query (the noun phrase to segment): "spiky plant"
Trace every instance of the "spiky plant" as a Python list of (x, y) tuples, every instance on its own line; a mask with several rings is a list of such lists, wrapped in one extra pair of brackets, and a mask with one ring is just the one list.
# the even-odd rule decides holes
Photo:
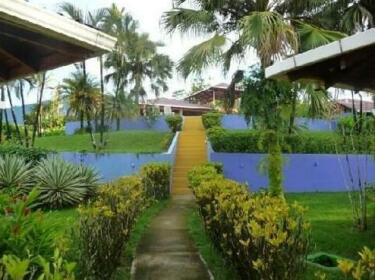
[[(40, 162), (35, 171), (36, 181), (40, 191), (40, 203), (47, 207), (54, 208), (59, 208), (76, 205), (82, 202), (92, 190), (93, 186), (88, 184), (94, 179), (93, 173), (86, 177), (83, 173), (82, 169), (57, 157), (50, 157)], [(85, 171), (86, 175), (91, 172)]]
[(86, 197), (89, 198), (95, 195), (98, 185), (99, 179), (100, 181), (100, 176), (99, 174), (94, 168), (82, 165), (80, 165), (78, 169), (78, 171), (80, 175), (84, 181), (87, 187), (87, 192)]
[(32, 186), (32, 181), (31, 177), (32, 171), (32, 167), (30, 163), (26, 163), (25, 159), (21, 157), (16, 156), (12, 155), (7, 155), (0, 157), (0, 189), (5, 189), (11, 192), (24, 192), (28, 187)]

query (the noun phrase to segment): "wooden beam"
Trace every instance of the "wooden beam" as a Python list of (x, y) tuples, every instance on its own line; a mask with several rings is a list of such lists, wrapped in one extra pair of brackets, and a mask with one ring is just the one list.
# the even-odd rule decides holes
[(27, 68), (32, 71), (38, 71), (39, 67), (38, 68), (38, 63), (36, 58), (37, 54), (36, 54), (34, 49), (25, 47), (25, 45), (19, 44), (15, 44), (10, 41), (5, 39), (1, 39), (0, 42), (0, 51), (14, 60), (21, 64)]
[(0, 35), (6, 37), (15, 39), (22, 42), (26, 42), (40, 47), (59, 52), (60, 53), (76, 57), (81, 57), (87, 54), (91, 54), (91, 52), (81, 47), (76, 46), (72, 44), (62, 41), (52, 37), (47, 37), (39, 33), (27, 30), (24, 28), (16, 27), (18, 26), (8, 24), (0, 20)]

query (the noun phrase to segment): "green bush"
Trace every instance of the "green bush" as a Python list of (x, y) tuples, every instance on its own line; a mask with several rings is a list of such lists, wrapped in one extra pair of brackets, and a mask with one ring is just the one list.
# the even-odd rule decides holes
[[(337, 124), (337, 132), (342, 135), (355, 135), (359, 134), (366, 135), (373, 135), (375, 131), (375, 118), (372, 116), (367, 116), (363, 117), (362, 121), (362, 125), (361, 123), (359, 115), (357, 118), (358, 118), (357, 123), (355, 123), (353, 116), (345, 116), (340, 118), (339, 117)], [(361, 124), (362, 126), (360, 129)], [(361, 131), (361, 133), (358, 132)]]
[(31, 163), (27, 163), (23, 158), (17, 156), (11, 155), (7, 155), (0, 157), (0, 190), (5, 188), (5, 191), (10, 192), (16, 194), (16, 193), (20, 194), (28, 189), (33, 185), (32, 176), (33, 172)]
[(178, 115), (170, 115), (165, 118), (165, 120), (167, 123), (172, 133), (176, 133), (177, 131), (181, 131), (183, 122), (183, 120), (182, 116)]
[(7, 254), (16, 256), (22, 259), (30, 257), (35, 266), (36, 256), (41, 255), (48, 258), (53, 256), (53, 246), (55, 241), (55, 237), (52, 231), (44, 226), (43, 221), (43, 212), (32, 210), (36, 203), (39, 193), (34, 189), (28, 196), (16, 197), (12, 198), (3, 194), (0, 199), (0, 216), (1, 220), (0, 225), (0, 256)]
[[(283, 153), (296, 153), (315, 154), (324, 153), (328, 154), (341, 153), (368, 153), (374, 150), (375, 137), (365, 136), (344, 137), (338, 134), (329, 132), (301, 132), (297, 134), (287, 135), (281, 136), (281, 148)], [(261, 145), (264, 136), (263, 132), (255, 130), (238, 131), (220, 130), (209, 130), (208, 137), (215, 152), (242, 153), (266, 153), (267, 151), (263, 145)]]
[(229, 262), (237, 269), (241, 279), (255, 279), (270, 280), (274, 279), (285, 280), (299, 279), (305, 267), (305, 258), (308, 251), (308, 236), (307, 232), (308, 226), (303, 217), (303, 209), (297, 204), (289, 205), (281, 198), (263, 194), (252, 195), (248, 192), (247, 188), (233, 181), (227, 180), (217, 174), (215, 168), (208, 166), (196, 167), (188, 176), (192, 188), (207, 231), (214, 244)]
[(76, 239), (78, 244), (79, 264), (79, 270), (83, 279), (110, 279), (119, 264), (123, 250), (135, 222), (136, 218), (145, 205), (145, 196), (143, 187), (141, 181), (138, 177), (125, 177), (111, 184), (106, 185), (102, 187), (96, 200), (87, 206), (80, 208), (80, 219)]
[(89, 167), (78, 167), (59, 158), (55, 157), (51, 157), (41, 161), (35, 169), (35, 181), (40, 191), (39, 201), (43, 206), (51, 208), (60, 208), (77, 205), (83, 201), (89, 196), (92, 195), (97, 185), (99, 179), (97, 173)]
[(203, 126), (206, 128), (204, 129), (209, 129), (215, 127), (221, 127), (221, 122), (222, 114), (214, 112), (210, 112), (203, 115), (202, 114), (202, 118)]
[(146, 195), (150, 198), (158, 200), (164, 199), (169, 197), (170, 191), (170, 171), (171, 169), (169, 164), (157, 163), (152, 163), (145, 165), (141, 168), (140, 172), (140, 176), (142, 180), (143, 187), (145, 188)]
[(52, 153), (53, 152), (44, 149), (38, 148), (27, 148), (23, 146), (6, 144), (7, 145), (0, 145), (0, 156), (9, 155), (13, 155), (17, 156), (22, 157), (27, 161), (25, 162), (36, 162), (41, 160), (47, 158), (48, 155)]

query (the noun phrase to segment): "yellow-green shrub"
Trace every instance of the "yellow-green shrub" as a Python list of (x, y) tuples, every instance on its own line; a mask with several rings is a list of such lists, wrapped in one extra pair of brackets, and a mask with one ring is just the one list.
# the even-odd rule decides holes
[(341, 271), (347, 276), (351, 279), (360, 280), (371, 280), (375, 279), (375, 250), (371, 250), (366, 247), (359, 254), (361, 259), (356, 263), (349, 260), (341, 260), (338, 265)]
[(152, 163), (145, 165), (141, 168), (140, 172), (140, 176), (142, 180), (142, 183), (148, 198), (159, 200), (168, 198), (170, 191), (170, 171), (171, 169), (169, 164), (159, 163)]
[(80, 208), (80, 217), (77, 240), (78, 242), (79, 262), (79, 268), (82, 278), (87, 279), (110, 279), (119, 263), (120, 258), (125, 244), (128, 239), (136, 218), (145, 205), (145, 195), (141, 180), (139, 177), (124, 177), (115, 182), (102, 187), (96, 200), (87, 206)]
[(242, 279), (283, 280), (292, 279), (298, 279), (304, 268), (304, 262), (307, 252), (308, 238), (307, 231), (308, 225), (303, 218), (303, 209), (296, 204), (288, 205), (283, 199), (270, 196), (266, 194), (250, 194), (246, 187), (232, 181), (224, 179), (213, 167), (203, 166), (191, 171), (189, 175), (190, 184), (192, 188), (207, 230), (215, 245), (237, 269)]

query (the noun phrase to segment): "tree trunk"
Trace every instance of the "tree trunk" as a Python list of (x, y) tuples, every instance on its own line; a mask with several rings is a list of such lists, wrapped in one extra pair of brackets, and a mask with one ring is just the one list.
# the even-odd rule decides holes
[(292, 108), (292, 109), (290, 117), (289, 127), (288, 131), (289, 135), (292, 134), (295, 121), (296, 110), (297, 100), (297, 91), (295, 91), (294, 93), (293, 91)]
[[(3, 137), (3, 114), (4, 110), (2, 107), (0, 110), (0, 143), (2, 143)], [(5, 87), (1, 86), (1, 101), (3, 104), (5, 96), (4, 95), (4, 88)]]
[(34, 121), (33, 128), (32, 141), (31, 146), (34, 147), (35, 142), (35, 138), (37, 133), (39, 118), (41, 111), (43, 94), (45, 85), (46, 77), (46, 73), (43, 73), (42, 81), (40, 86), (39, 101), (38, 99), (37, 109), (37, 113), (36, 117)]
[(6, 139), (9, 140), (13, 137), (12, 136), (10, 128), (9, 120), (6, 108), (4, 111), (4, 113), (5, 119), (7, 131), (7, 135)]
[(15, 126), (17, 137), (21, 145), (23, 145), (22, 137), (20, 131), (17, 120), (15, 112), (13, 106), (12, 98), (10, 90), (8, 86), (6, 86), (7, 90), (7, 93), (10, 105), (11, 112), (13, 121)]
[(84, 113), (82, 110), (80, 113), (80, 129), (83, 130), (84, 128)]
[(29, 145), (29, 138), (28, 129), (26, 123), (26, 112), (25, 103), (23, 87), (22, 82), (20, 82), (20, 94), (22, 106), (23, 121), (24, 125), (25, 143), (25, 145), (28, 149)]
[(97, 149), (97, 145), (96, 142), (95, 137), (92, 126), (90, 113), (88, 113), (86, 114), (87, 118), (87, 124), (89, 132), (92, 145), (95, 151)]
[(100, 63), (100, 71), (101, 89), (101, 112), (100, 131), (100, 145), (103, 146), (104, 146), (104, 139), (105, 113), (105, 104), (104, 85), (103, 64), (103, 56), (101, 56), (99, 57)]

